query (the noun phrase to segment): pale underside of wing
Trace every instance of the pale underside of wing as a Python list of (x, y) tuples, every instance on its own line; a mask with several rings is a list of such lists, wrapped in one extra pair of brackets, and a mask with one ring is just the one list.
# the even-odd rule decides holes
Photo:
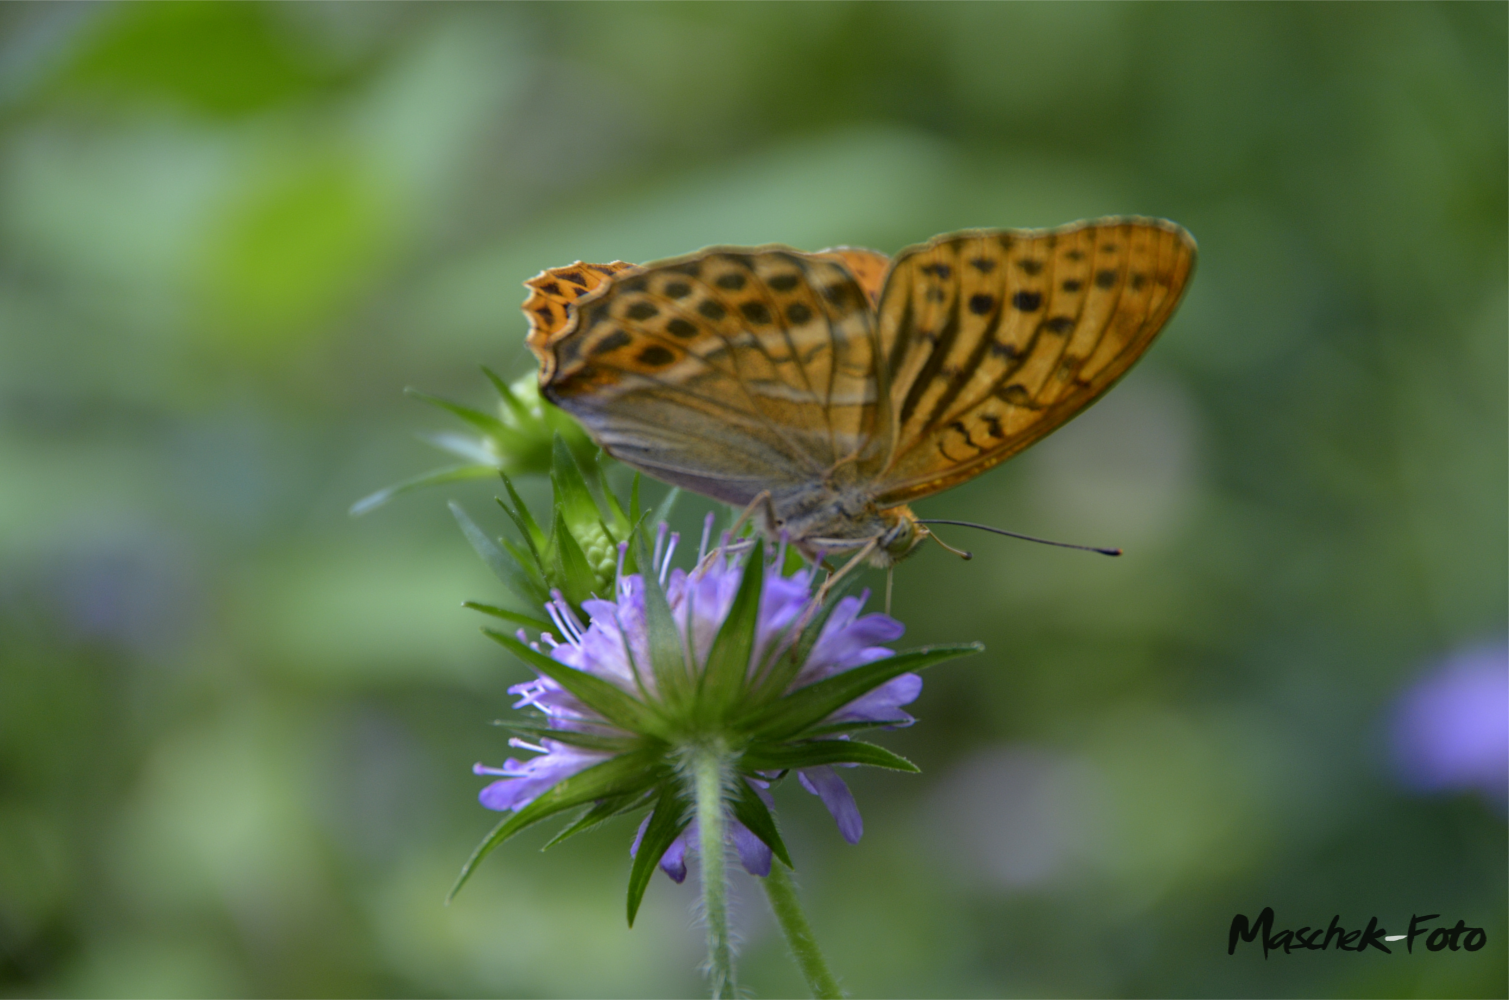
[(882, 507), (903, 503), (961, 483), (1026, 448), (1093, 402), (1136, 362), (1172, 313), (1189, 278), (1195, 258), (1195, 243), (1182, 228), (1162, 220), (1114, 217), (1050, 230), (971, 231), (943, 236), (899, 254), (883, 291), (877, 326), (895, 429), (895, 447), (872, 488)]
[(864, 291), (844, 265), (833, 259), (780, 247), (714, 248), (619, 275), (576, 302), (565, 328), (530, 345), (541, 358), (541, 392), (580, 420), (610, 454), (657, 477), (730, 503), (743, 505), (767, 488), (779, 497), (819, 483), (841, 487), (878, 468), (889, 450), (888, 423), (878, 415), (874, 315)]

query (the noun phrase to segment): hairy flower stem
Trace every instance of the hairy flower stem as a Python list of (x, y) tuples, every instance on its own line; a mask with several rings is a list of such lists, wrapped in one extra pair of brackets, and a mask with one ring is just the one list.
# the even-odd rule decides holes
[(773, 858), (769, 875), (762, 881), (771, 907), (788, 946), (816, 1000), (838, 1000), (844, 996), (819, 949), (798, 897), (789, 869), (778, 859)]
[(733, 954), (729, 928), (725, 838), (726, 830), (725, 795), (731, 779), (730, 756), (721, 739), (715, 739), (689, 747), (688, 766), (699, 829), (699, 847), (702, 902), (709, 955), (708, 962), (713, 1000), (734, 996)]

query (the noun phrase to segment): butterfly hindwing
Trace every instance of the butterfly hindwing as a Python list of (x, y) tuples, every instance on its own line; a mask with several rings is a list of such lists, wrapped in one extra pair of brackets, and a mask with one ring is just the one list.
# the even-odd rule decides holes
[(634, 269), (634, 265), (621, 261), (604, 264), (588, 264), (579, 260), (571, 265), (548, 269), (524, 282), (530, 293), (522, 307), (529, 324), (527, 342), (533, 349), (537, 344), (542, 348), (565, 327), (574, 303), (615, 274)]
[(825, 249), (813, 255), (838, 260), (855, 278), (873, 308), (877, 305), (892, 262), (891, 257), (878, 251), (862, 248), (845, 246)]
[(764, 488), (779, 493), (825, 479), (837, 465), (852, 472), (860, 463), (849, 460), (862, 451), (873, 469), (889, 449), (889, 438), (878, 420), (873, 315), (865, 291), (840, 261), (780, 247), (711, 249), (620, 274), (575, 302), (565, 325), (556, 334), (529, 341), (541, 359), (543, 394), (581, 420), (611, 454), (658, 477), (734, 504), (746, 503)]
[(1182, 228), (1161, 220), (1115, 217), (1051, 230), (972, 231), (942, 236), (898, 255), (882, 295), (877, 326), (895, 427), (895, 447), (875, 486), (877, 502), (887, 507), (930, 494), (967, 480), (1027, 447), (1088, 406), (1139, 358), (1172, 312), (1194, 267), (1195, 243)]

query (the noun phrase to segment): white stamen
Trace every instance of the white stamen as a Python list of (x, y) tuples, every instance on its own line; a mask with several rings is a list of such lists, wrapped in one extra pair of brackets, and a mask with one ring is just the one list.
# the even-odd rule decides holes
[(715, 512), (709, 511), (705, 517), (704, 522), (703, 530), (698, 552), (698, 564), (701, 565), (707, 554), (707, 550), (715, 518)]
[(671, 562), (675, 550), (679, 541), (679, 533), (670, 533), (670, 539), (657, 577), (664, 586)]
[(566, 599), (557, 591), (553, 595), (562, 610), (562, 621), (566, 623), (566, 630), (571, 638), (571, 644), (575, 647), (580, 647), (581, 639), (587, 630), (577, 617), (577, 613), (572, 610), (571, 604), (566, 603)]
[[(551, 620), (556, 626), (563, 636), (569, 635), (568, 629), (564, 623), (558, 605), (557, 596), (558, 592), (552, 591), (553, 600), (544, 607)], [(541, 633), (543, 638), (546, 633)]]
[(548, 611), (562, 633), (564, 640), (575, 646), (580, 646), (581, 639), (585, 630), (559, 590), (552, 590), (553, 603), (547, 606)]
[(656, 565), (660, 563), (664, 544), (669, 527), (664, 521), (658, 527), (656, 540), (652, 556), (650, 569), (653, 572)]
[(549, 754), (548, 750), (542, 746), (535, 745), (517, 737), (509, 739), (508, 743), (512, 747), (531, 751), (543, 754)]

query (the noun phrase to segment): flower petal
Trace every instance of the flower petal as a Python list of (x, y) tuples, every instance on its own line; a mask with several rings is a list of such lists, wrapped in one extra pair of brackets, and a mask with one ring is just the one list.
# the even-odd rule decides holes
[[(663, 854), (659, 862), (660, 868), (674, 881), (679, 884), (683, 882), (687, 873), (685, 858), (689, 829), (677, 837)], [(631, 847), (631, 858), (635, 857), (653, 815), (651, 812), (645, 816), (640, 825)]]
[(824, 766), (800, 769), (798, 773), (799, 782), (810, 792), (820, 797), (835, 820), (844, 839), (851, 844), (857, 843), (863, 834), (863, 822), (850, 790), (844, 782), (830, 766)]
[(675, 882), (679, 884), (685, 880), (687, 873), (685, 858), (687, 847), (687, 839), (689, 831), (685, 831), (677, 837), (663, 855), (659, 863), (662, 870)]
[(592, 752), (551, 740), (544, 740), (543, 744), (549, 752), (522, 762), (512, 758), (506, 761), (502, 771), (509, 776), (488, 785), (479, 794), (479, 801), (484, 807), (500, 811), (521, 809), (553, 786), (590, 766), (608, 759), (610, 755)]
[(900, 707), (915, 701), (921, 692), (923, 682), (919, 675), (910, 673), (898, 676), (851, 702), (833, 716), (836, 721), (886, 721), (901, 726), (910, 725), (916, 720)]
[(769, 875), (772, 861), (772, 850), (741, 823), (731, 817), (729, 821), (730, 838), (734, 843), (742, 864), (746, 871), (755, 876), (764, 877)]

